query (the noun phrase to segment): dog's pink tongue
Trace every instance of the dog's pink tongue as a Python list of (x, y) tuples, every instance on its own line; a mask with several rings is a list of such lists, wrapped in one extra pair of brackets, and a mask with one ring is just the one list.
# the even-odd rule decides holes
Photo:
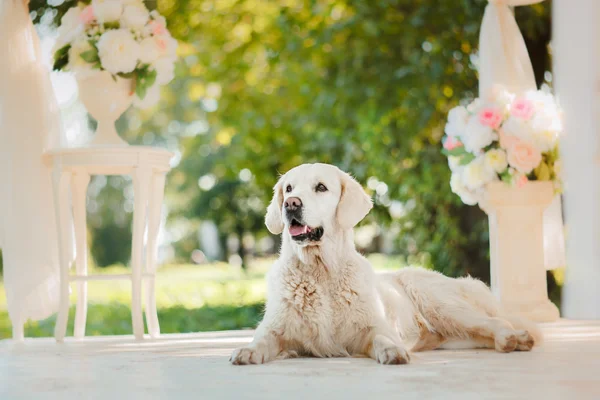
[(290, 226), (289, 231), (291, 236), (298, 236), (310, 232), (310, 228), (307, 227), (309, 226)]

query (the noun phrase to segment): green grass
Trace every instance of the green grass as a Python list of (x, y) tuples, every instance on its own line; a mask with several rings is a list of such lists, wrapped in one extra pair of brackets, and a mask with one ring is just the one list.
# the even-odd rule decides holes
[[(223, 263), (200, 266), (196, 265), (166, 265), (158, 270), (156, 279), (157, 303), (161, 332), (166, 333), (175, 333), (252, 328), (259, 322), (263, 312), (266, 290), (265, 274), (274, 259), (258, 259), (251, 262), (247, 272)], [(130, 307), (131, 297), (131, 287), (129, 281), (98, 281), (88, 283), (88, 312), (86, 330), (86, 335), (132, 334)], [(53, 336), (55, 315), (45, 320), (36, 322), (29, 322), (26, 326), (26, 336), (31, 337)], [(11, 337), (11, 326), (7, 311), (3, 284), (0, 280), (0, 339)], [(403, 264), (399, 258), (376, 255), (372, 255), (368, 257), (376, 269), (395, 269)], [(129, 272), (123, 265), (102, 269), (95, 269), (89, 273), (100, 274), (116, 274)], [(73, 330), (74, 307), (70, 308), (68, 334), (72, 336)], [(73, 283), (72, 305), (76, 300), (76, 285)]]

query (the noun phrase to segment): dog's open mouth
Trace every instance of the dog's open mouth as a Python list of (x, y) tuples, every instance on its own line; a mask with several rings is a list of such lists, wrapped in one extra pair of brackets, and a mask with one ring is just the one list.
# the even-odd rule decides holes
[(299, 242), (308, 240), (309, 241), (316, 241), (320, 240), (323, 234), (323, 227), (312, 228), (302, 223), (296, 219), (292, 219), (289, 227), (289, 231), (290, 235), (294, 240)]

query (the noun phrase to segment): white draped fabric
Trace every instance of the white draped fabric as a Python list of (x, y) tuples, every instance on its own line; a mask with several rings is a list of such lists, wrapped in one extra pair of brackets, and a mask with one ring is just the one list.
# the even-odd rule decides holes
[(59, 280), (57, 238), (51, 176), (51, 168), (43, 163), (42, 154), (45, 149), (58, 146), (62, 142), (59, 110), (51, 85), (49, 73), (42, 63), (38, 36), (31, 22), (26, 1), (22, 0), (0, 0), (0, 114), (0, 241), (4, 262), (4, 278), (9, 314), (16, 333), (27, 319), (43, 319), (58, 310)]
[[(512, 92), (517, 93), (537, 88), (531, 62), (522, 36), (510, 7), (538, 3), (544, 0), (490, 0), (486, 7), (480, 32), (479, 53), (479, 96), (483, 98), (487, 97), (493, 89), (493, 85), (502, 85)], [(544, 235), (545, 263), (547, 270), (566, 266), (561, 197), (556, 196), (552, 204), (546, 211), (544, 217)]]

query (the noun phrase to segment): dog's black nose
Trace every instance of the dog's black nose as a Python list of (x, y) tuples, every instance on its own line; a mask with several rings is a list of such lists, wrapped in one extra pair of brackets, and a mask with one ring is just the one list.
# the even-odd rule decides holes
[(291, 197), (287, 199), (286, 199), (284, 203), (284, 206), (287, 211), (294, 211), (302, 207), (302, 201), (297, 197)]

